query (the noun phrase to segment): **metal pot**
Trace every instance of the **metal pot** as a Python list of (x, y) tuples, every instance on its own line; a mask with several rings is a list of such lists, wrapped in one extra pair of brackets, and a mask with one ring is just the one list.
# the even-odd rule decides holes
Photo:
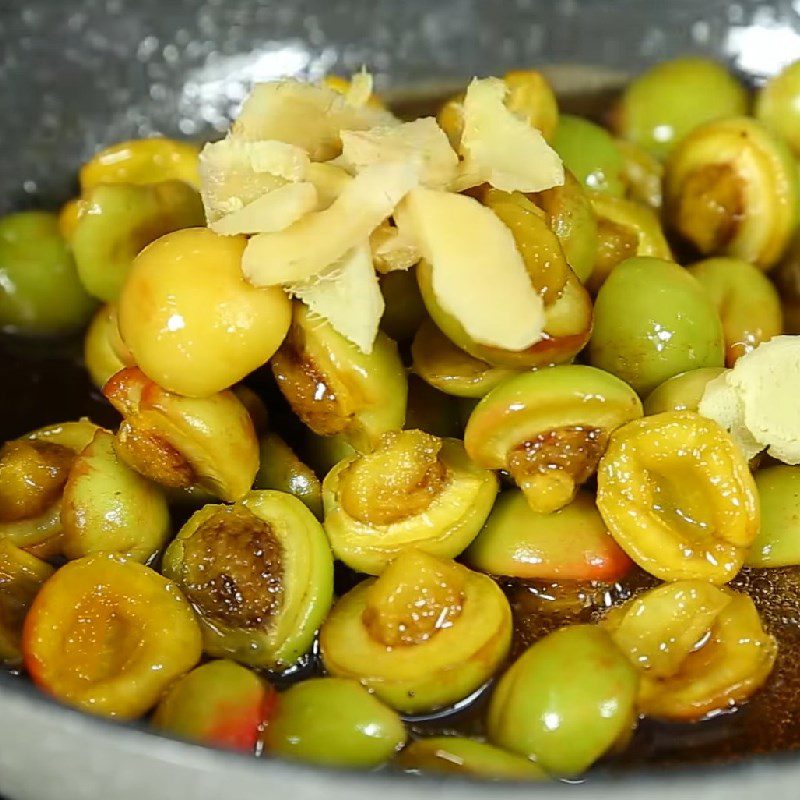
[[(155, 133), (196, 138), (219, 138), (252, 82), (289, 74), (315, 78), (327, 72), (347, 73), (365, 64), (376, 76), (380, 91), (438, 91), (476, 75), (495, 74), (524, 65), (562, 65), (554, 74), (561, 90), (606, 88), (650, 62), (684, 52), (704, 52), (725, 59), (738, 72), (755, 83), (800, 55), (800, 10), (792, 0), (769, 2), (709, 0), (492, 0), (204, 0), (3, 0), (0, 10), (0, 105), (5, 111), (1, 125), (0, 211), (56, 203), (68, 197), (76, 167), (103, 143)], [(112, 724), (63, 707), (37, 693), (26, 681), (0, 674), (0, 792), (15, 800), (153, 800), (281, 797), (336, 800), (486, 798), (555, 797), (574, 790), (565, 785), (514, 786), (464, 781), (334, 771), (266, 759), (258, 760), (165, 738), (136, 725)], [(800, 756), (754, 757), (736, 765), (669, 771), (594, 772), (580, 791), (588, 798), (750, 798), (766, 792), (774, 799), (795, 797), (800, 780)], [(3, 417), (14, 396), (5, 392), (0, 400)]]

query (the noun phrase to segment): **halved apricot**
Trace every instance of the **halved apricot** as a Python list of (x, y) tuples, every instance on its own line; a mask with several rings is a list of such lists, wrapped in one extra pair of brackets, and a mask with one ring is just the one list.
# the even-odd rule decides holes
[(33, 603), (24, 623), (22, 643), (25, 665), (31, 677), (41, 689), (67, 704), (101, 716), (131, 719), (141, 716), (154, 705), (165, 688), (199, 661), (201, 653), (201, 632), (190, 605), (175, 585), (147, 567), (112, 554), (96, 554), (72, 562), (61, 568), (45, 583)]

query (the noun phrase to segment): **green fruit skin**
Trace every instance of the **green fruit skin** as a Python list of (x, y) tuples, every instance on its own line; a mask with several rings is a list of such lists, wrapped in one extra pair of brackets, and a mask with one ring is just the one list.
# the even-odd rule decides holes
[(56, 215), (39, 212), (23, 212), (9, 215), (0, 219), (0, 330), (6, 333), (29, 335), (54, 335), (70, 333), (86, 326), (96, 305), (83, 288), (70, 252), (59, 230)]
[(413, 270), (397, 270), (380, 276), (380, 287), (385, 303), (385, 309), (380, 324), (382, 330), (391, 338), (397, 342), (410, 341), (427, 315), (414, 274)]
[(800, 155), (800, 61), (795, 61), (787, 66), (776, 76), (769, 80), (757, 94), (754, 109), (755, 116), (774, 132), (783, 137), (796, 155)]
[(264, 735), (265, 748), (269, 753), (295, 759), (333, 766), (371, 768), (387, 762), (406, 742), (406, 730), (398, 714), (386, 706), (356, 681), (337, 678), (316, 678), (300, 682), (279, 695), (276, 711), (267, 724)]
[(760, 501), (761, 523), (759, 533), (751, 546), (745, 562), (747, 566), (761, 568), (800, 565), (800, 466), (775, 465), (760, 470), (754, 475)]
[(722, 367), (724, 363), (724, 339), (722, 325), (718, 312), (698, 281), (678, 264), (650, 257), (634, 257), (623, 262), (614, 269), (598, 294), (595, 305), (595, 327), (589, 346), (589, 363), (615, 375), (625, 381), (643, 396), (650, 393), (655, 387), (679, 373), (703, 367)]
[(265, 716), (269, 711), (269, 701), (275, 694), (255, 673), (229, 660), (217, 660), (205, 664), (192, 670), (172, 685), (157, 707), (152, 720), (155, 727), (179, 737), (202, 742), (211, 745), (228, 747), (253, 752)]
[(260, 463), (253, 487), (258, 490), (271, 489), (291, 494), (301, 500), (320, 521), (323, 513), (322, 504), (321, 483), (311, 468), (304, 464), (284, 440), (276, 433), (269, 433), (260, 440)]
[(548, 779), (546, 773), (534, 762), (484, 742), (455, 736), (442, 736), (422, 739), (410, 743), (402, 752), (395, 763), (403, 769), (409, 771), (436, 772), (465, 775), (496, 780), (522, 780), (531, 781)]
[(559, 630), (538, 641), (519, 658), (499, 681), (489, 707), (487, 728), (490, 740), (495, 744), (534, 760), (547, 772), (556, 776), (573, 776), (582, 773), (627, 733), (635, 717), (635, 703), (638, 690), (638, 676), (635, 669), (606, 632), (597, 626), (573, 625)]
[(418, 429), (442, 438), (459, 437), (462, 432), (462, 427), (459, 421), (455, 399), (451, 396), (436, 389), (414, 375), (408, 375), (408, 401), (407, 405), (405, 429)]
[(582, 184), (591, 189), (606, 192), (619, 197), (624, 196), (625, 188), (622, 178), (624, 163), (623, 157), (610, 134), (598, 125), (581, 118), (569, 115), (561, 115), (552, 143), (553, 148), (563, 160), (564, 164)]
[(621, 99), (614, 126), (620, 136), (641, 146), (660, 159), (664, 159), (678, 141), (700, 124), (719, 118), (743, 115), (747, 109), (747, 96), (743, 87), (717, 62), (703, 58), (689, 57), (662, 62), (641, 75), (628, 86)]
[(643, 404), (645, 415), (651, 415), (671, 411), (696, 411), (708, 383), (724, 372), (724, 368), (701, 368), (684, 372), (674, 376), (658, 386), (646, 397)]

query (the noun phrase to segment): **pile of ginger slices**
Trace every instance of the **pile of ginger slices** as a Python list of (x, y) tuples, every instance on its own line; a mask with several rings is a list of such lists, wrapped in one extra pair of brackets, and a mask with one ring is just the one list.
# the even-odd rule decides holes
[(544, 310), (542, 299), (534, 290), (510, 230), (491, 211), (464, 191), (484, 183), (505, 191), (537, 192), (564, 184), (563, 164), (538, 131), (506, 107), (506, 84), (497, 78), (473, 79), (459, 108), (464, 124), (456, 149), (432, 116), (404, 123), (372, 99), (372, 77), (361, 71), (343, 94), (326, 85), (283, 79), (256, 85), (226, 137), (204, 147), (201, 156), (201, 190), (209, 227), (219, 234), (249, 236), (242, 262), (243, 275), (255, 286), (282, 286), (366, 354), (371, 352), (384, 308), (377, 273), (411, 268), (422, 258), (431, 265), (433, 289), (438, 303), (479, 343), (516, 351), (532, 346), (543, 337)]

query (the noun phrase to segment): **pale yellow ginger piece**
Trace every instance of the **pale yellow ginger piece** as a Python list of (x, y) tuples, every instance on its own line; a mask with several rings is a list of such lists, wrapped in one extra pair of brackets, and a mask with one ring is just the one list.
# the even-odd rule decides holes
[(522, 350), (540, 341), (543, 335), (544, 315), (543, 301), (533, 287), (511, 232), (492, 211), (471, 197), (419, 187), (411, 190), (395, 216), (413, 233), (423, 257), (431, 264), (433, 290), (442, 308), (456, 318), (471, 338), (480, 343), (514, 351)]
[(748, 459), (765, 448), (771, 456), (788, 464), (800, 464), (800, 416), (797, 412), (798, 396), (800, 392), (800, 336), (777, 336), (740, 358), (733, 367), (708, 384), (699, 406), (699, 413), (716, 421), (729, 431)]
[(352, 76), (347, 90), (345, 93), (345, 99), (348, 104), (355, 108), (361, 108), (367, 105), (372, 97), (373, 87), (373, 79), (371, 74), (364, 69)]
[(464, 159), (460, 173), (452, 187), (458, 191), (486, 182), (503, 191), (538, 192), (564, 184), (564, 169), (558, 154), (549, 146), (538, 129), (534, 128), (507, 108), (504, 101), (508, 88), (503, 81), (495, 78), (473, 79), (468, 88), (463, 103), (464, 127), (459, 149)]
[(374, 230), (370, 237), (370, 244), (374, 266), (377, 271), (381, 273), (408, 269), (417, 264), (421, 258), (420, 252), (415, 240), (405, 228), (392, 225), (387, 219)]
[(376, 126), (398, 124), (398, 120), (388, 111), (369, 105), (355, 107), (348, 102), (346, 97), (325, 85), (304, 83), (293, 79), (283, 79), (256, 85), (245, 102), (240, 113), (231, 130), (231, 137), (246, 141), (275, 140), (296, 145), (306, 151), (313, 161), (326, 161), (338, 155), (341, 150), (340, 130), (365, 130)]
[(314, 312), (325, 318), (335, 330), (354, 344), (364, 353), (371, 353), (384, 307), (384, 302), (372, 261), (369, 245), (366, 241), (353, 248), (338, 262), (332, 265), (319, 275), (305, 281), (287, 285), (287, 290), (304, 302)]
[(318, 196), (314, 184), (309, 182), (295, 182), (285, 184), (263, 195), (237, 211), (228, 214), (209, 224), (210, 228), (217, 233), (227, 235), (267, 233), (280, 231), (290, 226), (307, 214), (318, 209)]
[(309, 214), (285, 230), (275, 233), (260, 234), (250, 239), (244, 252), (242, 266), (245, 277), (254, 285), (263, 286), (302, 281), (319, 274), (322, 270), (340, 260), (347, 252), (368, 239), (373, 230), (392, 214), (397, 204), (419, 182), (416, 170), (409, 163), (377, 164), (366, 169), (349, 182), (329, 207), (324, 210)]
[(421, 183), (431, 188), (447, 189), (455, 178), (459, 164), (458, 156), (452, 148), (446, 136), (433, 117), (427, 117), (389, 127), (379, 127), (364, 131), (342, 131), (341, 136), (343, 147), (342, 156), (345, 163), (353, 170), (359, 171), (370, 165), (395, 161), (409, 161), (418, 167)]
[(241, 142), (227, 138), (204, 146), (200, 156), (201, 194), (207, 219), (212, 223), (224, 216), (240, 210), (263, 195), (282, 186), (288, 181), (298, 181), (304, 178), (310, 163), (307, 153), (299, 148), (279, 141)]
[(305, 178), (314, 185), (317, 191), (317, 210), (324, 210), (330, 206), (343, 190), (345, 186), (352, 181), (352, 176), (342, 167), (326, 162), (312, 162), (309, 167)]

